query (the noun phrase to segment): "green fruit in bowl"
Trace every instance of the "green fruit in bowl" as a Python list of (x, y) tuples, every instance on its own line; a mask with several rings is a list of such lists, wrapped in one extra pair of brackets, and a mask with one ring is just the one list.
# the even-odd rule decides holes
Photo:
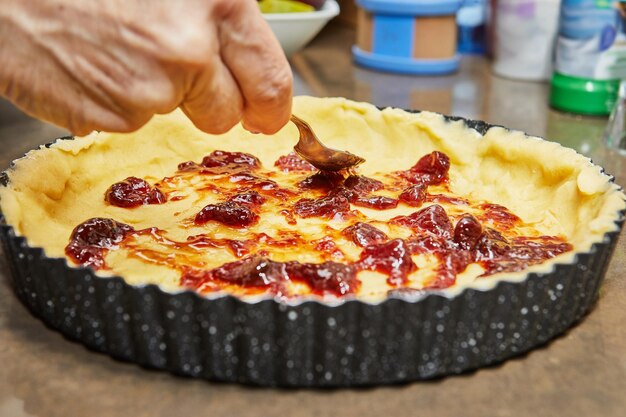
[(310, 12), (315, 11), (315, 8), (311, 5), (299, 1), (293, 0), (260, 0), (258, 4), (262, 13), (283, 13), (306, 12)]

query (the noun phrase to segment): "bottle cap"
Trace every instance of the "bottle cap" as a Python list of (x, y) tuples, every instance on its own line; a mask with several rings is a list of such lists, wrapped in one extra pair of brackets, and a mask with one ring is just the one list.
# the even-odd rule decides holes
[(570, 76), (555, 72), (551, 82), (550, 105), (556, 109), (569, 112), (580, 114), (602, 116), (610, 114), (614, 106), (619, 88), (619, 80), (597, 80)]

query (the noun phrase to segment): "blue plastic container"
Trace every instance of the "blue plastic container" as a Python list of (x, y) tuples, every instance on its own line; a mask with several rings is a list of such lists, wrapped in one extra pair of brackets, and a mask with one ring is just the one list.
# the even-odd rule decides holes
[(411, 74), (434, 75), (452, 73), (458, 69), (459, 59), (457, 52), (457, 37), (456, 14), (464, 0), (355, 0), (359, 8), (357, 32), (357, 44), (352, 48), (355, 62), (366, 67), (384, 71)]

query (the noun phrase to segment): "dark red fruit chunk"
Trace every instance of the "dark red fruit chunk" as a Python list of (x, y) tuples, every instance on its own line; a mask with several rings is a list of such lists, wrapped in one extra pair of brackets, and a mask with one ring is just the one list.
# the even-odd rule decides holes
[(414, 184), (432, 185), (436, 185), (441, 183), (447, 179), (450, 166), (450, 161), (447, 155), (439, 151), (435, 151), (422, 157), (413, 167), (406, 171), (400, 171), (399, 175), (408, 181)]
[(105, 194), (105, 200), (110, 204), (119, 207), (130, 208), (148, 204), (161, 204), (166, 202), (166, 198), (162, 192), (155, 187), (151, 187), (147, 182), (139, 178), (133, 177), (129, 177), (124, 180), (111, 185)]
[(448, 156), (444, 153), (438, 151), (434, 151), (422, 157), (410, 170), (421, 172), (437, 175), (442, 177), (446, 175), (450, 167), (450, 161)]
[(341, 185), (344, 181), (344, 176), (340, 173), (336, 172), (332, 172), (320, 171), (306, 178), (298, 183), (298, 187), (305, 190), (312, 189), (323, 191), (327, 192)]
[(195, 224), (203, 224), (209, 221), (216, 221), (223, 224), (234, 227), (241, 228), (250, 226), (254, 224), (259, 220), (259, 216), (251, 210), (248, 205), (230, 201), (216, 204), (210, 204), (206, 206), (196, 215), (194, 220)]
[(342, 234), (352, 240), (356, 244), (362, 247), (364, 247), (375, 244), (383, 243), (389, 239), (385, 233), (370, 224), (359, 222), (342, 230)]
[(211, 271), (211, 277), (217, 280), (246, 287), (276, 287), (280, 282), (285, 280), (285, 268), (283, 263), (275, 262), (263, 257), (255, 255), (241, 260), (225, 264)]
[(371, 270), (383, 273), (388, 275), (388, 283), (393, 286), (398, 286), (407, 283), (409, 274), (417, 270), (417, 267), (411, 258), (410, 253), (405, 243), (402, 239), (395, 239), (386, 243), (370, 245), (364, 249), (359, 260), (359, 266), (363, 269)]
[(198, 170), (201, 166), (192, 161), (181, 162), (177, 167), (178, 171), (186, 172)]
[(487, 261), (502, 257), (510, 248), (510, 244), (500, 233), (493, 229), (487, 228), (480, 237), (475, 247), (475, 261)]
[(411, 206), (415, 206), (416, 207), (422, 205), (426, 198), (426, 186), (422, 184), (417, 184), (409, 187), (404, 190), (399, 196), (399, 200)]
[(260, 206), (266, 201), (265, 197), (261, 196), (258, 192), (254, 191), (247, 191), (249, 192), (244, 192), (236, 195), (230, 198), (229, 201), (240, 204), (256, 207)]
[(303, 282), (309, 285), (313, 292), (322, 295), (329, 293), (339, 296), (354, 293), (357, 289), (360, 283), (356, 276), (357, 268), (353, 265), (348, 265), (329, 261), (319, 264), (303, 264), (296, 262), (288, 262), (285, 268), (290, 280)]
[(475, 217), (469, 214), (465, 214), (460, 218), (455, 227), (453, 240), (461, 249), (470, 250), (476, 246), (482, 234), (482, 226)]
[(374, 191), (377, 191), (385, 187), (381, 181), (363, 176), (358, 176), (352, 175), (345, 179), (344, 186), (349, 189), (354, 190), (358, 195), (363, 196), (367, 195)]
[(380, 196), (370, 195), (372, 196), (360, 197), (356, 198), (352, 203), (358, 206), (376, 209), (379, 210), (385, 210), (395, 208), (398, 204), (398, 200), (388, 197), (384, 196)]
[(435, 235), (447, 238), (452, 235), (452, 225), (445, 211), (442, 206), (435, 204), (422, 209), (407, 216), (401, 216), (393, 218), (391, 222), (405, 226), (415, 230), (427, 231)]
[(257, 255), (253, 255), (234, 262), (227, 263), (217, 268), (210, 270), (184, 269), (181, 278), (181, 284), (188, 287), (198, 288), (206, 284), (217, 289), (221, 287), (215, 283), (237, 285), (246, 288), (256, 288), (269, 291), (276, 294), (281, 293), (285, 279), (284, 264), (275, 262)]
[(254, 156), (246, 153), (238, 152), (232, 152), (216, 150), (203, 158), (201, 165), (208, 168), (232, 166), (241, 166), (253, 168), (257, 168), (260, 167), (260, 161)]
[(78, 225), (73, 231), (70, 240), (79, 244), (103, 248), (110, 248), (114, 247), (122, 241), (126, 235), (135, 230), (131, 226), (108, 218), (92, 218)]
[(308, 162), (303, 159), (295, 152), (292, 152), (286, 155), (278, 157), (280, 158), (274, 163), (274, 166), (278, 167), (284, 172), (305, 172), (314, 171), (317, 169)]
[(134, 228), (126, 224), (107, 218), (92, 218), (78, 225), (73, 231), (70, 237), (70, 241), (65, 249), (65, 253), (73, 260), (77, 263), (83, 265), (91, 265), (95, 270), (104, 267), (104, 256), (107, 250), (115, 247), (130, 233), (134, 232)]
[(339, 296), (354, 293), (360, 285), (356, 275), (357, 270), (355, 266), (332, 262), (326, 262), (319, 264), (303, 264), (294, 261), (285, 263), (273, 261), (259, 255), (255, 255), (237, 261), (225, 264), (209, 271), (189, 269), (183, 271), (181, 278), (182, 285), (197, 288), (205, 284), (217, 281), (228, 284), (236, 285), (246, 288), (257, 288), (267, 290), (275, 294), (283, 294), (287, 279), (297, 282), (301, 282), (309, 286), (313, 292), (322, 295), (329, 293)]
[(371, 195), (370, 192), (379, 190), (383, 188), (383, 183), (377, 180), (362, 176), (356, 176), (352, 175), (346, 179), (342, 186), (337, 186), (329, 191), (329, 196), (344, 196), (349, 202), (358, 206), (371, 208), (381, 210), (396, 208), (399, 201), (391, 197)]
[(299, 216), (303, 218), (316, 217), (332, 218), (338, 214), (347, 214), (350, 210), (350, 205), (348, 200), (342, 196), (329, 196), (316, 199), (309, 199), (307, 198), (299, 200), (294, 207), (294, 212)]

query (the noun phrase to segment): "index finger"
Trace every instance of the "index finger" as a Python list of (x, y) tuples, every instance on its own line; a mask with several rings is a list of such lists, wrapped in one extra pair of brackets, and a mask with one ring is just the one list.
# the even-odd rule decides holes
[(220, 48), (223, 62), (229, 68), (241, 91), (244, 100), (242, 123), (246, 129), (268, 134), (275, 133), (288, 122), (291, 114), (292, 92), (292, 75), (290, 67), (277, 39), (264, 19), (255, 1), (247, 1), (229, 2), (231, 6), (219, 24)]

